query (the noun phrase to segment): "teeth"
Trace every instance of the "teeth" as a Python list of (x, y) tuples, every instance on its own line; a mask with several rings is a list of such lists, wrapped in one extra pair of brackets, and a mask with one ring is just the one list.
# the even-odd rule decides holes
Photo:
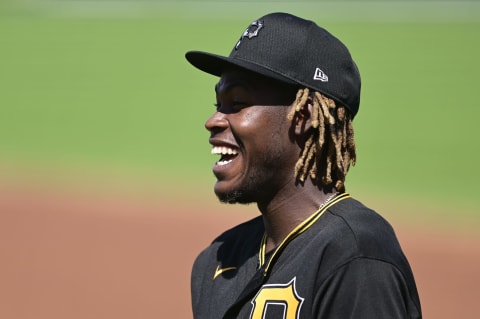
[(231, 162), (233, 160), (226, 160), (222, 161), (218, 161), (216, 164), (220, 166), (226, 165), (227, 164)]
[(238, 154), (236, 150), (228, 147), (214, 146), (211, 151), (211, 154), (216, 155), (234, 155)]

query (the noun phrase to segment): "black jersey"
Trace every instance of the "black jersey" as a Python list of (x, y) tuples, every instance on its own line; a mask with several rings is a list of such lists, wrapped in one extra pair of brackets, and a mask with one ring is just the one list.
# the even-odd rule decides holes
[(193, 267), (191, 287), (194, 318), (199, 319), (234, 318), (273, 318), (296, 319), (319, 318), (366, 318), (421, 318), (420, 303), (413, 275), (392, 228), (383, 218), (346, 194), (342, 194), (329, 204), (311, 216), (289, 234), (282, 244), (269, 254), (265, 254), (264, 227), (262, 218), (258, 217), (225, 232), (197, 257)]

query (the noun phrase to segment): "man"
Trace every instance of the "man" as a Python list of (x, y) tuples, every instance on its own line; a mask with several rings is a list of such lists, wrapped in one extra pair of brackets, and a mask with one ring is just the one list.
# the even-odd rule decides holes
[(335, 37), (312, 22), (284, 13), (272, 13), (254, 21), (241, 36), (228, 57), (195, 51), (187, 52), (186, 57), (191, 64), (204, 71), (220, 77), (215, 89), (217, 102), (216, 111), (206, 122), (213, 154), (220, 156), (212, 170), (217, 179), (214, 190), (220, 200), (227, 203), (256, 203), (262, 215), (221, 234), (196, 260), (192, 272), (192, 301), (194, 318), (222, 318), (421, 318), (420, 304), (412, 272), (390, 225), (381, 217), (345, 192), (345, 176), (356, 158), (352, 121), (358, 110), (360, 99), (360, 76), (347, 48)]

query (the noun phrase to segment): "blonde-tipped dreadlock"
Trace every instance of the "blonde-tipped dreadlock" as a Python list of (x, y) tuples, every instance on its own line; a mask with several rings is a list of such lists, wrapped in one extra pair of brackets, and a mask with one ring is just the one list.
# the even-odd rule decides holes
[(334, 101), (319, 93), (314, 91), (310, 92), (308, 88), (298, 90), (295, 100), (288, 115), (288, 119), (292, 121), (306, 105), (308, 98), (311, 97), (312, 103), (312, 132), (305, 143), (299, 159), (296, 164), (295, 169), (295, 176), (303, 183), (308, 175), (314, 181), (319, 181), (326, 186), (334, 186), (337, 190), (341, 192), (345, 191), (345, 178), (350, 166), (355, 165), (356, 157), (356, 152), (354, 138), (354, 134), (351, 117), (343, 105), (336, 105)]

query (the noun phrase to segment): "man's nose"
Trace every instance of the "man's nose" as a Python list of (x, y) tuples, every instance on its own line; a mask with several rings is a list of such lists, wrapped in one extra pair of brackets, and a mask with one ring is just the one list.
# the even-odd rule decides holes
[(226, 120), (227, 114), (220, 112), (216, 111), (205, 123), (205, 127), (208, 131), (212, 132), (225, 129), (228, 125), (228, 124), (227, 118)]

